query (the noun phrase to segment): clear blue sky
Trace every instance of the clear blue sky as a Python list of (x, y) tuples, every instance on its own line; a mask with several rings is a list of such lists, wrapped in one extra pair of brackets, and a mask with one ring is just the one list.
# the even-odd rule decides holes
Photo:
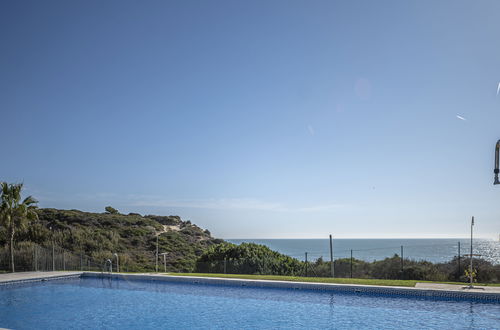
[(500, 187), (493, 186), (493, 146), (500, 137), (500, 95), (496, 95), (500, 76), (500, 1), (156, 1), (4, 1), (0, 2), (0, 101), (2, 146), (0, 180), (25, 183), (28, 192), (40, 200), (40, 206), (100, 211), (110, 204), (124, 213), (132, 212), (180, 215), (224, 238), (326, 237), (330, 232), (339, 237), (467, 237), (470, 216), (475, 215), (478, 235), (491, 238), (500, 234)]

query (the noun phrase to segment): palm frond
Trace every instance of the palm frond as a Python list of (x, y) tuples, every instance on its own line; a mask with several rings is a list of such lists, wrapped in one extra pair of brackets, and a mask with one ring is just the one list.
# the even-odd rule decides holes
[(37, 204), (39, 202), (36, 199), (31, 196), (26, 197), (23, 201), (22, 204), (28, 205), (28, 206), (33, 204)]

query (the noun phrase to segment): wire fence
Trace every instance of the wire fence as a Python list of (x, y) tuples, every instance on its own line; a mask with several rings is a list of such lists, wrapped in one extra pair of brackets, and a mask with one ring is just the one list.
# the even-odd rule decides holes
[[(97, 262), (92, 258), (83, 254), (76, 254), (65, 250), (57, 246), (45, 247), (35, 244), (21, 246), (14, 248), (14, 269), (16, 272), (37, 271), (102, 271), (105, 264), (101, 262)], [(10, 250), (7, 246), (0, 249), (0, 272), (8, 272), (12, 271), (11, 258)]]
[[(292, 263), (287, 260), (277, 262), (275, 258), (266, 259), (252, 258), (226, 258), (222, 260), (198, 261), (194, 272), (205, 273), (274, 275), (316, 277), (419, 280), (446, 281), (458, 281), (465, 282), (469, 280), (468, 273), (470, 269), (471, 253), (470, 244), (458, 241), (453, 244), (448, 243), (419, 245), (413, 244), (402, 246), (387, 246), (370, 248), (344, 249), (333, 250), (334, 255), (319, 252), (316, 245), (316, 252), (291, 253), (287, 255), (297, 261)], [(500, 243), (494, 242), (479, 242), (472, 250), (472, 255), (474, 278), (477, 282), (483, 282), (500, 283)]]
[[(448, 243), (417, 245), (419, 244), (408, 245), (390, 246), (363, 248), (356, 248), (348, 249), (344, 248), (334, 250), (334, 259), (354, 258), (366, 261), (373, 261), (385, 259), (397, 255), (413, 260), (423, 260), (435, 263), (447, 262), (456, 257), (466, 257), (470, 255), (470, 245), (459, 241), (452, 244)], [(474, 256), (495, 264), (500, 264), (500, 242), (478, 242), (474, 244), (473, 252)], [(313, 261), (319, 258), (330, 259), (330, 253), (318, 251), (318, 247), (311, 247), (310, 252), (290, 253), (285, 254), (303, 261), (307, 260)]]
[[(368, 262), (354, 258), (336, 258), (333, 263), (319, 258), (313, 261), (298, 261), (294, 262), (249, 258), (245, 258), (204, 261), (197, 261), (194, 271), (196, 273), (241, 274), (264, 275), (275, 275), (305, 277), (324, 277), (378, 279), (409, 280), (450, 281), (456, 281), (467, 282), (469, 278), (465, 272), (469, 270), (470, 258), (466, 257), (460, 258), (456, 257), (446, 263), (432, 263), (424, 261), (416, 261), (395, 255), (386, 259), (372, 262)], [(483, 283), (491, 282), (496, 283), (500, 282), (500, 265), (494, 265), (479, 258), (473, 258), (473, 267), (476, 281)]]
[[(16, 247), (14, 253), (15, 271), (104, 271), (181, 272), (232, 274), (281, 275), (293, 276), (316, 277), (428, 280), (451, 281), (466, 281), (470, 263), (470, 248), (457, 244), (455, 253), (450, 254), (439, 262), (428, 262), (426, 255), (421, 251), (433, 251), (446, 246), (428, 245), (424, 249), (419, 245), (336, 250), (331, 263), (331, 256), (327, 254), (306, 252), (285, 258), (275, 256), (244, 258), (229, 258), (206, 261), (201, 258), (194, 262), (187, 263), (183, 260), (170, 259), (166, 254), (158, 255), (152, 250), (149, 257), (136, 264), (127, 262), (127, 255), (105, 254), (91, 257), (82, 253), (71, 252), (56, 246), (42, 246), (25, 242)], [(473, 268), (478, 282), (500, 282), (500, 265), (490, 260), (499, 260), (498, 251), (490, 248), (489, 253), (473, 254)], [(10, 249), (6, 246), (0, 249), (0, 272), (11, 272)]]

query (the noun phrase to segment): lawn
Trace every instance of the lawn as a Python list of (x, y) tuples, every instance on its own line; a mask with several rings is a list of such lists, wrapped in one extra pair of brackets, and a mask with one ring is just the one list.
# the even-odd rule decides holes
[[(465, 285), (465, 283), (453, 282), (436, 282), (430, 281), (408, 280), (396, 280), (374, 279), (346, 278), (332, 278), (310, 277), (281, 276), (277, 275), (257, 275), (235, 274), (219, 274), (197, 273), (167, 273), (167, 275), (184, 276), (213, 277), (258, 280), (276, 280), (285, 281), (304, 282), (325, 283), (348, 284), (368, 285), (391, 286), (395, 286), (414, 287), (417, 282), (422, 283), (422, 282), (429, 283), (443, 283), (450, 284)], [(495, 286), (500, 286), (500, 284), (493, 284), (489, 283), (487, 284), (476, 284), (474, 285)]]

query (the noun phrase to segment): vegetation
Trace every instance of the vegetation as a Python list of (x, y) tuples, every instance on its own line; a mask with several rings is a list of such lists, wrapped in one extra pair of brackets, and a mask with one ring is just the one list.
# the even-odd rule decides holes
[(31, 196), (28, 197), (21, 201), (21, 192), (24, 184), (9, 184), (5, 182), (1, 182), (1, 188), (0, 223), (5, 229), (10, 251), (10, 267), (12, 272), (15, 271), (14, 248), (14, 243), (17, 233), (22, 230), (26, 229), (29, 220), (33, 220), (37, 219), (36, 206), (37, 201)]
[[(33, 246), (37, 244), (47, 248), (60, 247), (78, 256), (89, 256), (97, 266), (107, 259), (114, 259), (114, 253), (119, 254), (121, 271), (154, 271), (157, 246), (159, 253), (166, 253), (166, 265), (162, 265), (163, 257), (159, 261), (160, 269), (177, 272), (213, 273), (301, 277), (310, 278), (326, 278), (325, 281), (331, 281), (331, 263), (320, 258), (313, 262), (307, 263), (272, 250), (265, 246), (251, 243), (233, 244), (211, 237), (210, 232), (176, 216), (141, 215), (137, 213), (121, 214), (113, 207), (107, 206), (104, 213), (93, 213), (74, 210), (40, 209), (36, 207), (37, 201), (30, 196), (21, 201), (22, 184), (12, 184), (2, 183), (0, 211), (0, 245), (8, 246), (9, 252), (5, 249), (0, 252), (10, 255), (9, 266), (5, 265), (1, 268), (15, 271), (14, 256), (15, 246), (26, 256), (33, 255)], [(467, 282), (467, 266), (470, 260), (463, 258), (461, 267), (457, 258), (445, 263), (435, 263), (402, 259), (397, 255), (383, 260), (368, 262), (356, 259), (339, 259), (334, 262), (336, 284), (354, 277), (365, 283), (375, 283), (372, 279), (409, 282), (397, 282), (401, 285), (415, 281)], [(481, 259), (474, 259), (473, 279), (478, 283), (500, 283), (500, 266)]]
[[(227, 243), (212, 246), (201, 255), (196, 264), (196, 272), (203, 273), (249, 274), (258, 275), (279, 275), (317, 277), (331, 277), (331, 263), (320, 258), (313, 262), (306, 263), (271, 250), (265, 246), (247, 243), (236, 245)], [(460, 270), (457, 258), (445, 263), (433, 263), (426, 261), (417, 261), (406, 259), (402, 260), (397, 254), (392, 257), (372, 262), (355, 259), (348, 258), (335, 260), (335, 277), (341, 278), (375, 279), (392, 280), (429, 281), (450, 281), (467, 282), (468, 278), (466, 272), (469, 259), (462, 259)], [(487, 261), (480, 259), (474, 259), (474, 274), (476, 282), (487, 283), (500, 283), (500, 265), (494, 265)]]
[(252, 243), (244, 243), (237, 245), (230, 243), (223, 243), (210, 247), (201, 255), (196, 264), (196, 271), (201, 273), (206, 272), (225, 272), (235, 274), (257, 274), (280, 275), (294, 275), (301, 274), (303, 270), (304, 264), (296, 259), (282, 254), (272, 250), (265, 246)]
[[(113, 253), (117, 253), (120, 257), (120, 266), (123, 271), (155, 271), (156, 236), (158, 236), (159, 253), (167, 252), (166, 261), (167, 271), (194, 271), (195, 263), (198, 257), (210, 246), (223, 241), (211, 237), (208, 232), (187, 221), (182, 221), (178, 216), (160, 216), (152, 215), (142, 216), (136, 213), (126, 215), (115, 213), (92, 213), (75, 210), (37, 209), (38, 220), (24, 230), (14, 233), (20, 247), (35, 243), (50, 248), (53, 244), (77, 255), (83, 254), (89, 256), (98, 264), (107, 259), (113, 259)], [(0, 245), (6, 245), (8, 237), (6, 227), (0, 227)], [(159, 261), (161, 269), (164, 269), (162, 257)]]
[(225, 274), (203, 273), (170, 273), (167, 275), (184, 276), (215, 277), (226, 278), (232, 278), (256, 280), (276, 280), (283, 281), (306, 282), (325, 283), (348, 284), (371, 285), (397, 286), (414, 287), (418, 281), (412, 280), (395, 280), (373, 279), (342, 278), (314, 277), (293, 276), (273, 275), (259, 275), (237, 274)]
[(105, 209), (106, 213), (111, 214), (119, 214), (118, 210), (110, 206), (106, 206)]
[[(226, 274), (204, 273), (168, 273), (168, 275), (183, 276), (211, 277), (226, 278), (248, 279), (253, 280), (272, 280), (285, 281), (304, 282), (325, 283), (346, 284), (369, 285), (394, 286), (414, 287), (417, 282), (431, 282), (429, 281), (405, 280), (370, 279), (350, 278), (338, 278), (316, 277), (281, 276), (279, 275), (258, 275), (236, 274)], [(479, 283), (482, 286), (499, 286), (500, 284)], [(435, 283), (456, 284), (463, 285), (463, 283), (455, 282), (437, 282)]]
[[(336, 276), (343, 277), (366, 278), (391, 279), (415, 280), (424, 281), (449, 281), (468, 282), (468, 277), (466, 273), (470, 259), (462, 258), (460, 266), (457, 257), (448, 262), (440, 263), (434, 263), (426, 261), (417, 261), (408, 259), (404, 259), (402, 264), (401, 259), (397, 254), (392, 257), (372, 262), (366, 262), (361, 260), (353, 259), (352, 266), (352, 276), (351, 269), (350, 258), (335, 260), (335, 268)], [(475, 276), (476, 282), (489, 283), (496, 283), (500, 282), (500, 265), (495, 265), (483, 259), (475, 258), (473, 260)], [(330, 276), (330, 262), (326, 262), (319, 258), (310, 268), (314, 276)]]

